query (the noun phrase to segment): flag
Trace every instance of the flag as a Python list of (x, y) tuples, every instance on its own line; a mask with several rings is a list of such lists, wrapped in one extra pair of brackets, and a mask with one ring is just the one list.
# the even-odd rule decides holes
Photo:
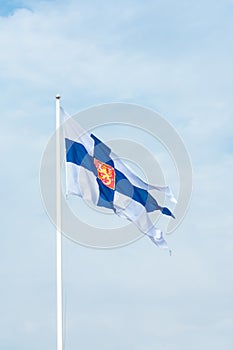
[(142, 232), (150, 238), (155, 244), (161, 248), (168, 249), (167, 244), (160, 229), (154, 226), (149, 217), (149, 213), (158, 210), (164, 214), (175, 218), (168, 208), (160, 206), (156, 200), (148, 191), (154, 189), (164, 192), (171, 201), (176, 202), (174, 197), (168, 186), (163, 187), (151, 185), (145, 182), (139, 177), (104, 143), (93, 134), (86, 131), (71, 117), (64, 124), (63, 129), (66, 154), (66, 189), (67, 195), (78, 195), (88, 202), (100, 207), (104, 207), (109, 209), (119, 216), (127, 219), (134, 223), (138, 228)]

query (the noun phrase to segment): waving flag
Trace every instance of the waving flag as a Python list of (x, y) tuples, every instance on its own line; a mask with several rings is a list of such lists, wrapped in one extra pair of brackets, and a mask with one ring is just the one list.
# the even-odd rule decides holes
[(168, 248), (167, 244), (160, 229), (156, 228), (152, 223), (149, 217), (148, 213), (158, 210), (166, 215), (174, 217), (168, 208), (160, 206), (155, 199), (148, 191), (154, 189), (164, 192), (171, 201), (176, 202), (169, 188), (165, 187), (149, 185), (132, 172), (119, 158), (111, 149), (94, 135), (85, 131), (74, 119), (69, 118), (64, 125), (64, 133), (66, 153), (66, 174), (67, 194), (77, 195), (89, 202), (97, 206), (104, 207), (114, 211), (118, 216), (126, 218), (131, 221), (158, 246), (162, 248)]

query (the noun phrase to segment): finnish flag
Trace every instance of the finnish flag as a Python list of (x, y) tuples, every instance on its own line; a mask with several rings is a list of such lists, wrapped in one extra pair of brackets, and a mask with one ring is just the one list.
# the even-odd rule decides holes
[(155, 199), (148, 191), (154, 189), (164, 192), (169, 199), (175, 203), (176, 201), (168, 186), (154, 186), (145, 182), (134, 173), (117, 155), (112, 152), (110, 148), (94, 135), (84, 130), (73, 118), (68, 118), (63, 126), (66, 155), (66, 189), (67, 195), (77, 195), (81, 197), (86, 201), (97, 206), (107, 208), (114, 211), (114, 213), (129, 220), (135, 224), (139, 230), (149, 237), (155, 244), (161, 248), (168, 249), (167, 244), (163, 237), (162, 231), (154, 226), (149, 217), (148, 213), (158, 210), (166, 215), (174, 217), (168, 208), (160, 206)]

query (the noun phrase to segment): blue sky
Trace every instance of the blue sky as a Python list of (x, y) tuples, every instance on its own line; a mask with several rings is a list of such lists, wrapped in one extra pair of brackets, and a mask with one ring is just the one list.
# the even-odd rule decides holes
[(233, 163), (232, 130), (233, 1), (134, 1), (29, 1), (3, 1), (0, 8), (1, 124), (1, 204), (0, 265), (1, 287), (0, 348), (7, 350), (56, 349), (55, 231), (44, 211), (40, 195), (39, 180), (40, 161), (47, 142), (55, 127), (54, 113), (55, 95), (60, 92), (64, 108), (71, 114), (95, 104), (110, 102), (131, 102), (159, 111), (173, 124), (182, 137), (192, 159), (194, 176), (194, 189), (191, 205), (185, 219), (174, 234), (167, 238), (173, 250), (172, 258), (155, 248), (147, 238), (121, 249), (105, 251), (87, 249), (64, 239), (65, 349), (124, 349), (147, 350), (218, 349), (231, 350), (233, 345), (232, 275), (233, 253), (231, 184)]

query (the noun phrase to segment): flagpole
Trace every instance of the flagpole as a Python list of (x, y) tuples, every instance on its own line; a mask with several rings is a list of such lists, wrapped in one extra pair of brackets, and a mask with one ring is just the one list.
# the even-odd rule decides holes
[(60, 141), (60, 95), (56, 95), (56, 258), (57, 280), (57, 350), (63, 350), (63, 338), (62, 307), (62, 244), (61, 221), (61, 164)]

